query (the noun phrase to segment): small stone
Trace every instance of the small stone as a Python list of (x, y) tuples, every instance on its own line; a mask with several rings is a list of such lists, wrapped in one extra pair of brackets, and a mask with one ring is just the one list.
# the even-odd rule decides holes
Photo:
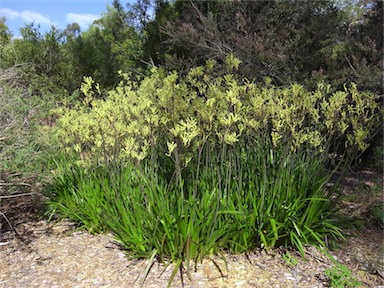
[(284, 277), (288, 280), (294, 281), (297, 279), (290, 273), (284, 273)]

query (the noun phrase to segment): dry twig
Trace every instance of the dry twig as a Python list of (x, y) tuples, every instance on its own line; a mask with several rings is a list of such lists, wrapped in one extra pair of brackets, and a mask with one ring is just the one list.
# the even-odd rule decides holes
[(25, 193), (12, 195), (0, 196), (0, 199), (17, 198), (16, 197), (28, 196), (35, 195), (37, 194), (33, 192), (30, 193)]

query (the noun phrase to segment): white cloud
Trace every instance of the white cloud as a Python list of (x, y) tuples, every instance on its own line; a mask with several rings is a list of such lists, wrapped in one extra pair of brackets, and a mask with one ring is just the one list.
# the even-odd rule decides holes
[(0, 8), (0, 16), (2, 17), (6, 17), (8, 19), (15, 19), (19, 17), (21, 15), (18, 12), (10, 9), (4, 8)]
[(76, 22), (82, 29), (86, 29), (96, 20), (100, 18), (100, 15), (90, 14), (83, 14), (69, 13), (65, 15), (67, 23), (72, 23)]
[(51, 20), (47, 17), (39, 13), (31, 11), (22, 11), (20, 14), (21, 19), (25, 22), (28, 23), (32, 23), (32, 22), (44, 25), (51, 25), (53, 24)]
[(7, 19), (14, 20), (20, 18), (24, 23), (29, 24), (33, 22), (37, 24), (46, 25), (53, 25), (52, 21), (47, 17), (37, 12), (27, 10), (19, 12), (11, 9), (5, 8), (1, 8), (0, 11), (0, 15), (6, 17)]

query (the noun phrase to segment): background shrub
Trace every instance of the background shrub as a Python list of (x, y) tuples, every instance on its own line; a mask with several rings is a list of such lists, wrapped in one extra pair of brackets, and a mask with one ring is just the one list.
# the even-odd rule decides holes
[(51, 131), (49, 127), (52, 123), (50, 110), (55, 106), (52, 95), (37, 96), (32, 94), (29, 90), (24, 88), (17, 80), (18, 71), (15, 69), (1, 71), (0, 83), (2, 84), (0, 95), (0, 172), (5, 173), (15, 172), (26, 177), (42, 177), (41, 173), (45, 168), (49, 155), (55, 151), (56, 139)]

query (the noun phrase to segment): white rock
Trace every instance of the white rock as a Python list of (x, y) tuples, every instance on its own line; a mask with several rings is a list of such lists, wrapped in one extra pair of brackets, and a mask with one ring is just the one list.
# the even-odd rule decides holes
[(287, 280), (296, 281), (296, 278), (290, 273), (284, 273), (284, 276)]

